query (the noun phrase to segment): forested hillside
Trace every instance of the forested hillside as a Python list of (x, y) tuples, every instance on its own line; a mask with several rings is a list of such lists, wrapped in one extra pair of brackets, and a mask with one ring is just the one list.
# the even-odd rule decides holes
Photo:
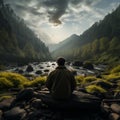
[(37, 37), (33, 32), (33, 31), (28, 28), (22, 19), (19, 18), (14, 12), (8, 4), (6, 6), (3, 2), (3, 0), (0, 0), (0, 62), (26, 62), (35, 61), (46, 60), (50, 58), (50, 54), (48, 49), (43, 42), (39, 39)]
[[(120, 20), (120, 5), (116, 10), (109, 14), (102, 20), (94, 24), (87, 30), (81, 35), (76, 37), (77, 38), (72, 38), (73, 36), (67, 39), (67, 42), (64, 41), (65, 44), (61, 46), (61, 43), (60, 45), (52, 54), (54, 58), (59, 56), (63, 56), (69, 59), (73, 59), (88, 60), (93, 60), (96, 62), (103, 62), (108, 63), (115, 62), (119, 62), (120, 58)], [(79, 40), (78, 38), (79, 36)]]

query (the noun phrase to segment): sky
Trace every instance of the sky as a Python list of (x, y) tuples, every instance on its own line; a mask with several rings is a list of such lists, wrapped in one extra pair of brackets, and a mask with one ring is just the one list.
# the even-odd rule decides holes
[(39, 38), (47, 44), (53, 43), (57, 43), (65, 39), (73, 34), (81, 35), (79, 34), (81, 34), (96, 22), (103, 19), (105, 15), (106, 15), (116, 9), (119, 4), (120, 6), (120, 0), (4, 0), (5, 3), (9, 3), (14, 10), (16, 14), (24, 20), (28, 27), (32, 29), (36, 34)]

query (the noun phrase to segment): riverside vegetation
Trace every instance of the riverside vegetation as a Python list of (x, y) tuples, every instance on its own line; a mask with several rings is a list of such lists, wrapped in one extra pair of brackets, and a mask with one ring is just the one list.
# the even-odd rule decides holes
[[(59, 115), (54, 111), (50, 110), (50, 108), (47, 108), (47, 116), (44, 110), (45, 109), (46, 111), (46, 105), (42, 103), (40, 97), (43, 93), (42, 94), (41, 90), (47, 92), (47, 88), (45, 86), (46, 76), (34, 77), (34, 75), (32, 80), (30, 80), (22, 75), (17, 73), (7, 72), (0, 72), (0, 108), (1, 116), (0, 116), (2, 120), (9, 120), (16, 119), (21, 120), (19, 119), (26, 120), (39, 120), (37, 119), (44, 117), (44, 120), (57, 120), (61, 119), (61, 115), (59, 113)], [(119, 113), (116, 113), (114, 111), (114, 104), (119, 108), (119, 104), (114, 103), (112, 102), (113, 104), (109, 103), (107, 110), (106, 109), (106, 105), (103, 101), (107, 99), (107, 100), (115, 100), (115, 99), (119, 100), (120, 96), (120, 65), (118, 65), (118, 66), (106, 71), (101, 74), (101, 76), (75, 76), (76, 82), (77, 82), (77, 86), (76, 91), (80, 91), (80, 95), (84, 96), (88, 95), (89, 97), (88, 101), (92, 100), (90, 101), (86, 108), (92, 110), (96, 105), (95, 99), (96, 99), (100, 100), (102, 107), (100, 107), (102, 108), (96, 107), (99, 108), (99, 112), (97, 110), (97, 114), (96, 112), (89, 115), (87, 117), (89, 118), (81, 118), (82, 120), (91, 119), (96, 120), (99, 118), (100, 120), (104, 120), (108, 119), (113, 120), (119, 120), (113, 118), (115, 117), (120, 118)], [(25, 115), (23, 118), (23, 113), (26, 113), (25, 110), (21, 109), (23, 105), (23, 101), (25, 104), (24, 109), (28, 110), (28, 114), (27, 113), (25, 118)], [(30, 112), (29, 109), (31, 108), (25, 108), (29, 105), (30, 106), (34, 104), (34, 109), (31, 109), (32, 115), (30, 115), (29, 116)], [(41, 117), (39, 111), (43, 108), (42, 112), (43, 116)], [(78, 105), (81, 107), (82, 106), (86, 107), (84, 101), (83, 104)], [(112, 108), (108, 107), (112, 105), (113, 112), (109, 111)], [(6, 109), (6, 104), (10, 106), (13, 105), (12, 108), (7, 106), (7, 108)], [(39, 112), (38, 113), (35, 112), (36, 108)], [(13, 115), (14, 111), (18, 111), (15, 114), (14, 113)], [(86, 112), (85, 111), (84, 117), (86, 116)], [(78, 114), (79, 114), (79, 109), (77, 110)], [(99, 113), (101, 111), (101, 108), (103, 113)], [(28, 100), (29, 101), (25, 102), (27, 98)], [(83, 100), (85, 99), (83, 98), (79, 98)], [(71, 103), (70, 106), (73, 104), (75, 103)], [(17, 100), (19, 99), (22, 100), (22, 101)], [(34, 118), (29, 118), (32, 116)], [(50, 117), (55, 117), (54, 119)], [(34, 93), (34, 97), (33, 96), (33, 92)], [(34, 98), (36, 95), (36, 99)], [(110, 118), (108, 117), (113, 116)], [(92, 104), (93, 101), (93, 105), (92, 106)], [(91, 107), (88, 105), (91, 105)]]

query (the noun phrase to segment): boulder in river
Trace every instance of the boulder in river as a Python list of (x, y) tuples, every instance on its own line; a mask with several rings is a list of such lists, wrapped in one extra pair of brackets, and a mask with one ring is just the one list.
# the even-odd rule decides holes
[(34, 73), (38, 74), (42, 74), (42, 71), (40, 70), (38, 70)]
[(26, 69), (27, 72), (32, 72), (34, 70), (32, 66), (33, 65), (28, 65)]

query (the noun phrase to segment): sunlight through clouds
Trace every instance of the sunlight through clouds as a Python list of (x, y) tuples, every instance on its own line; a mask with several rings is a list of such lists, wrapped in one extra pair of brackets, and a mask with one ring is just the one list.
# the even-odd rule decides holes
[[(87, 29), (94, 23), (98, 21), (103, 19), (105, 15), (106, 15), (112, 11), (114, 9), (120, 4), (120, 1), (118, 0), (3, 0), (7, 3), (9, 3), (14, 10), (16, 14), (22, 18), (28, 26), (28, 27), (32, 28), (32, 29), (38, 36), (42, 36), (42, 40), (46, 42), (47, 39), (49, 39), (49, 43), (51, 42), (55, 42), (55, 43), (63, 40), (73, 34), (77, 34), (79, 35)], [(47, 36), (46, 38), (44, 37), (43, 36)], [(41, 33), (39, 32), (42, 31)]]

